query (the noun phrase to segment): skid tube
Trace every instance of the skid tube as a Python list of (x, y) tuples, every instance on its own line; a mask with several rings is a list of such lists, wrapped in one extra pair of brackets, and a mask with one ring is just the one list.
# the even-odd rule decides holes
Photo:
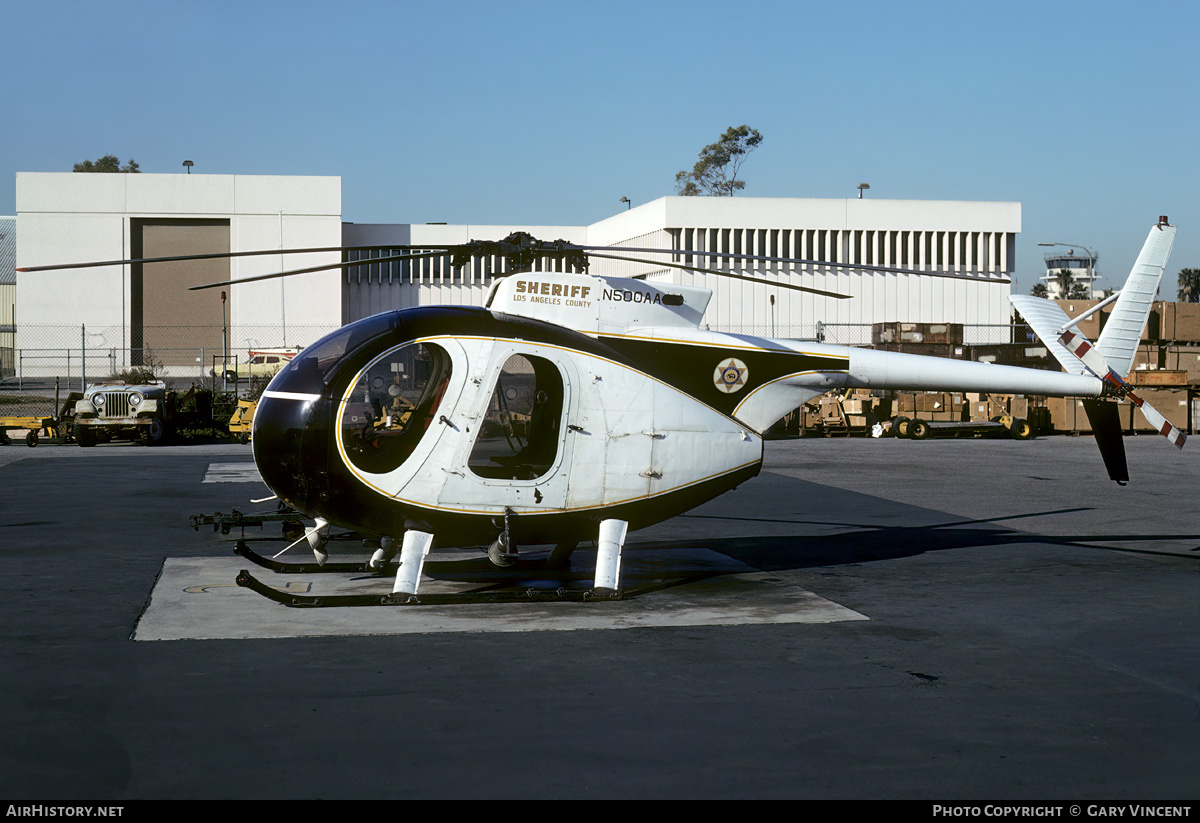
[(320, 566), (317, 562), (299, 563), (281, 562), (254, 552), (243, 540), (239, 539), (232, 550), (238, 555), (261, 567), (277, 573), (291, 574), (349, 573), (395, 574), (399, 563), (393, 560), (383, 564), (377, 569), (370, 567), (367, 561), (356, 563), (326, 563)]
[(518, 591), (496, 591), (489, 587), (463, 592), (433, 594), (359, 595), (336, 595), (322, 596), (289, 594), (270, 587), (243, 570), (236, 577), (237, 584), (282, 605), (298, 608), (438, 605), (533, 602), (610, 602), (628, 599), (635, 596), (677, 584), (684, 581), (672, 581), (665, 585), (649, 586), (632, 592), (567, 589), (543, 589), (529, 588)]
[[(687, 583), (694, 583), (720, 576), (719, 572), (702, 573), (683, 578), (661, 580), (631, 589), (608, 589), (534, 588), (503, 590), (511, 584), (504, 582), (494, 583), (464, 592), (423, 594), (355, 595), (300, 595), (282, 592), (254, 577), (246, 570), (241, 570), (236, 579), (237, 585), (251, 590), (277, 603), (295, 608), (330, 607), (392, 606), (499, 603), (558, 602), (595, 603), (627, 600)], [(327, 563), (323, 566), (312, 563), (284, 563), (258, 555), (239, 539), (234, 552), (267, 570), (285, 574), (366, 573), (380, 578), (395, 574), (399, 564), (393, 561), (378, 569), (371, 569), (367, 563)]]

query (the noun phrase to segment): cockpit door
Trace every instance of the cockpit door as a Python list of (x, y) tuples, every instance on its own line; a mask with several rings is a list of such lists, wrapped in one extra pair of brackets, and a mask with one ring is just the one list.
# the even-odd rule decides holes
[(573, 400), (572, 383), (574, 368), (561, 350), (522, 343), (496, 344), (486, 374), (475, 389), (475, 395), (460, 402), (467, 431), (454, 475), (445, 485), (438, 503), (475, 510), (475, 504), (487, 510), (503, 512), (504, 508), (531, 513), (561, 509), (565, 503), (571, 444), (567, 428)]

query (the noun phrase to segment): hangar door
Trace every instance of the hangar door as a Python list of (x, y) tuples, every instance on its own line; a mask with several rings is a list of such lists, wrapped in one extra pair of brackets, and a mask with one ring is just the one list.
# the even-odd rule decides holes
[[(228, 258), (131, 265), (131, 362), (135, 365), (150, 365), (151, 357), (168, 367), (198, 369), (197, 374), (206, 374), (212, 363), (212, 355), (222, 353), (224, 318), (220, 288), (193, 292), (187, 290), (189, 286), (229, 279), (230, 266)], [(132, 253), (135, 258), (165, 257), (227, 252), (231, 249), (229, 220), (174, 219), (136, 219), (131, 221)], [(203, 370), (197, 361), (202, 349), (204, 361)]]

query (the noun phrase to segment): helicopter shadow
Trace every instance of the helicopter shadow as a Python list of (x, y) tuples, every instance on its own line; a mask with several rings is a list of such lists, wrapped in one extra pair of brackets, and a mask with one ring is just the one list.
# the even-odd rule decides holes
[[(1013, 513), (979, 518), (964, 517), (913, 504), (776, 474), (763, 484), (719, 498), (672, 521), (671, 538), (640, 543), (639, 547), (669, 548), (698, 544), (690, 532), (702, 537), (699, 544), (763, 571), (800, 570), (881, 562), (941, 552), (981, 549), (1001, 549), (1034, 544), (1093, 551), (1120, 551), (1200, 558), (1200, 534), (1189, 527), (1176, 532), (1136, 533), (1086, 529), (1089, 523), (1113, 524), (1115, 512), (1084, 505), (1018, 509), (1020, 498), (1014, 497)], [(1144, 520), (1144, 512), (1130, 513), (1130, 520)], [(1022, 530), (1021, 524), (1036, 522), (1033, 530)]]
[[(1200, 543), (1200, 533), (1119, 534), (1115, 533), (1094, 533), (1070, 535), (1042, 535), (993, 525), (1007, 520), (1050, 516), (1089, 510), (1077, 508), (1026, 512), (1020, 515), (978, 520), (955, 520), (920, 526), (883, 526), (872, 524), (843, 524), (847, 529), (833, 534), (814, 534), (798, 529), (794, 533), (712, 538), (702, 541), (705, 547), (729, 556), (763, 571), (783, 571), (854, 565), (907, 558), (931, 553), (956, 550), (1005, 548), (1033, 543), (1090, 550), (1119, 551), (1181, 556), (1179, 552), (1158, 551), (1151, 548), (1138, 548), (1136, 544), (1156, 544), (1166, 541), (1187, 541), (1194, 544)], [(661, 549), (678, 548), (689, 542), (672, 540), (638, 547)], [(803, 521), (774, 520), (777, 525), (804, 525)], [(1187, 551), (1200, 553), (1200, 544)], [(1135, 544), (1131, 545), (1094, 545), (1102, 543)]]
[[(733, 575), (845, 567), (903, 559), (937, 552), (1007, 548), (1037, 544), (1096, 551), (1118, 550), (1180, 556), (1179, 552), (1164, 552), (1146, 547), (1166, 541), (1190, 541), (1192, 551), (1200, 553), (1200, 534), (1161, 533), (1153, 534), (1093, 533), (1055, 536), (1035, 534), (1004, 526), (1006, 522), (1087, 512), (1087, 507), (1032, 511), (986, 519), (944, 518), (937, 522), (907, 525), (831, 520), (809, 520), (684, 514), (675, 520), (696, 521), (705, 537), (632, 542), (625, 548), (622, 572), (623, 587), (642, 593), (692, 584)], [(489, 590), (517, 587), (589, 586), (594, 568), (594, 549), (582, 546), (566, 569), (550, 569), (543, 564), (550, 547), (531, 547), (522, 560), (509, 569), (496, 569), (483, 557), (462, 556), (460, 560), (429, 560), (424, 574), (440, 581), (485, 584)], [(769, 527), (772, 532), (715, 536), (715, 521), (724, 521), (725, 531), (756, 525)]]
[[(1094, 551), (1112, 550), (1188, 556), (1179, 552), (1156, 551), (1154, 543), (1188, 541), (1192, 556), (1200, 560), (1200, 533), (1127, 534), (1102, 532), (1049, 535), (1019, 530), (1020, 521), (1076, 515), (1096, 510), (1086, 506), (1040, 509), (981, 519), (964, 518), (917, 506), (777, 475), (774, 482), (731, 494), (634, 535), (623, 551), (621, 587), (631, 592), (657, 591), (735, 575), (842, 568), (950, 551), (1009, 548), (1039, 544)], [(552, 546), (522, 546), (520, 559), (511, 567), (498, 568), (489, 562), (483, 546), (440, 550), (430, 555), (423, 568), (424, 577), (441, 584), (468, 586), (476, 592), (516, 589), (590, 588), (595, 572), (595, 545), (582, 544), (565, 568), (553, 568), (545, 562)], [(777, 517), (757, 516), (759, 512), (795, 512), (799, 509), (814, 516)], [(381, 575), (365, 574), (354, 578), (363, 582), (395, 573), (391, 567)]]

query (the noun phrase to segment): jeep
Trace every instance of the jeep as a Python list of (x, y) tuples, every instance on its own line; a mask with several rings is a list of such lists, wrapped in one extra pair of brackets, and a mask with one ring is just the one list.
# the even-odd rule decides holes
[(167, 391), (165, 382), (158, 380), (135, 384), (120, 380), (111, 380), (88, 385), (81, 400), (75, 402), (74, 437), (81, 447), (93, 446), (98, 442), (119, 437), (137, 439), (149, 446), (162, 444), (168, 434), (173, 418), (175, 394)]

